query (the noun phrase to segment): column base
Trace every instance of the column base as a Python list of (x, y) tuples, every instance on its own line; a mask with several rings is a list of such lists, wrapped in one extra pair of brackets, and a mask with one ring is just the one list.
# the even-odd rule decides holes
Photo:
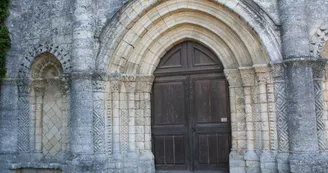
[(246, 162), (246, 172), (249, 173), (261, 173), (260, 164), (260, 159), (256, 153), (254, 152), (256, 151), (249, 151), (245, 153), (244, 158)]
[(274, 152), (267, 151), (263, 151), (260, 158), (261, 172), (264, 173), (276, 173), (278, 172), (277, 168), (276, 155), (278, 155)]
[(144, 152), (140, 154), (139, 154), (135, 152), (128, 152), (130, 153), (120, 154), (116, 154), (111, 157), (112, 158), (107, 164), (105, 171), (109, 173), (127, 173), (131, 172), (136, 173), (155, 173), (154, 158), (153, 154), (150, 152)]
[(290, 173), (289, 160), (288, 161), (289, 155), (289, 153), (278, 153), (277, 156), (277, 165), (279, 173)]
[(243, 156), (239, 153), (235, 151), (231, 151), (233, 152), (230, 152), (229, 159), (229, 164), (230, 172), (233, 173), (246, 173), (246, 163)]
[(293, 173), (326, 173), (328, 169), (328, 153), (326, 152), (322, 153), (316, 153), (296, 154), (292, 154), (289, 156), (290, 168), (290, 172)]

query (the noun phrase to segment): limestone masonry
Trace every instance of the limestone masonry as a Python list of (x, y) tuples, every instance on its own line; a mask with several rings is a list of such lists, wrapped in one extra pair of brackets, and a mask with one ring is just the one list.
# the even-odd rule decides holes
[[(161, 59), (171, 48), (185, 41), (191, 40), (206, 46), (218, 57), (224, 68), (223, 72), (229, 86), (230, 117), (228, 121), (231, 134), (228, 172), (235, 173), (328, 173), (328, 67), (326, 59), (328, 55), (328, 0), (41, 0), (10, 0), (10, 15), (5, 23), (11, 33), (12, 45), (7, 61), (7, 76), (1, 84), (0, 111), (0, 173), (153, 173), (162, 171), (156, 164), (152, 129), (152, 88), (155, 77), (154, 73)], [(179, 171), (174, 168), (171, 172)]]

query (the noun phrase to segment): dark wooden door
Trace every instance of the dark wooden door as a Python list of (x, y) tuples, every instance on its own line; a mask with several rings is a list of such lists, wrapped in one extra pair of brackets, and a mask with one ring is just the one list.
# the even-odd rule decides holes
[(195, 42), (184, 42), (176, 46), (166, 53), (154, 74), (156, 76), (153, 87), (152, 102), (152, 136), (153, 152), (155, 156), (155, 164), (157, 170), (173, 170), (171, 171), (183, 170), (191, 172), (204, 171), (227, 171), (229, 163), (229, 155), (231, 144), (231, 136), (230, 123), (228, 87), (226, 80), (223, 74), (223, 68), (221, 63), (212, 51), (206, 47)]

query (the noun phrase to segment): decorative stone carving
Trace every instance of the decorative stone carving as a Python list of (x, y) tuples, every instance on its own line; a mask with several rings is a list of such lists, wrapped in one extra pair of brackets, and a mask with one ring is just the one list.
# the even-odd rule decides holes
[(278, 151), (281, 152), (288, 152), (289, 150), (288, 128), (287, 114), (287, 110), (286, 89), (286, 84), (284, 79), (285, 73), (285, 66), (282, 62), (278, 64), (273, 64), (272, 67), (273, 71), (272, 73), (275, 80), (274, 84), (275, 92), (276, 111), (277, 116), (278, 138)]
[(313, 72), (313, 76), (314, 80), (323, 80), (323, 79), (325, 72), (325, 68), (327, 61), (327, 59), (320, 59), (318, 60), (314, 62), (313, 62), (312, 66)]
[(253, 86), (255, 82), (255, 72), (253, 68), (251, 67), (241, 67), (243, 68), (239, 68), (241, 76), (243, 83), (244, 86)]
[(272, 75), (275, 79), (279, 78), (280, 79), (282, 78), (284, 81), (285, 73), (285, 69), (286, 65), (283, 63), (275, 63), (277, 64), (273, 64), (271, 65), (272, 69)]
[[(43, 159), (58, 159), (66, 151), (68, 142), (68, 100), (67, 96), (69, 89), (69, 81), (66, 75), (62, 75), (63, 71), (60, 63), (55, 56), (49, 53), (42, 53), (32, 61), (31, 68), (28, 72), (32, 71), (32, 80), (29, 84), (30, 88), (34, 90), (34, 94), (32, 98), (33, 110), (33, 119), (28, 118), (32, 125), (29, 130), (34, 131), (30, 135), (31, 150), (35, 148), (37, 152), (41, 152), (43, 155)], [(27, 72), (22, 76), (27, 78)], [(59, 157), (58, 153), (61, 153)]]
[(25, 79), (18, 79), (17, 82), (19, 94), (18, 103), (18, 151), (25, 152), (29, 151), (30, 141), (30, 109), (28, 97), (29, 88), (27, 83), (29, 82)]
[(27, 77), (30, 71), (31, 66), (34, 61), (35, 57), (47, 52), (52, 54), (59, 60), (62, 65), (64, 74), (68, 74), (72, 71), (71, 62), (71, 58), (69, 52), (66, 48), (53, 44), (55, 43), (46, 42), (42, 42), (44, 43), (40, 43), (29, 49), (23, 59), (22, 59), (20, 63), (19, 76), (22, 77)]
[(104, 82), (105, 76), (102, 74), (96, 74), (95, 76), (94, 74), (93, 87), (93, 92), (94, 90), (93, 99), (93, 149), (95, 153), (104, 152), (105, 150), (105, 104), (104, 106), (105, 80)]
[(137, 83), (136, 90), (139, 92), (145, 92), (150, 93), (151, 91), (152, 86), (154, 78), (154, 76), (137, 76), (137, 80), (136, 78)]
[(326, 127), (324, 120), (324, 107), (323, 90), (322, 85), (323, 79), (325, 72), (326, 60), (321, 59), (315, 62), (313, 62), (313, 67), (312, 65), (313, 70), (314, 88), (315, 108), (317, 125), (318, 139), (319, 149), (322, 150), (326, 150), (327, 146)]
[(270, 70), (271, 71), (269, 67), (266, 65), (256, 65), (258, 66), (254, 66), (254, 69), (257, 75), (257, 79), (259, 83), (265, 83), (265, 84), (271, 81), (270, 76), (271, 78), (270, 74)]
[(121, 80), (120, 82), (118, 78), (111, 78), (110, 81), (110, 88), (111, 92), (115, 92), (116, 93), (120, 91), (121, 85)]
[(230, 88), (231, 87), (236, 86), (240, 86), (242, 85), (242, 81), (240, 73), (238, 69), (225, 69), (224, 72), (227, 80), (228, 80)]
[[(327, 40), (328, 42), (328, 25), (326, 22), (321, 25), (313, 36), (312, 35), (310, 47), (310, 51), (312, 55), (313, 56), (317, 58), (322, 58), (322, 56), (324, 45), (325, 47)], [(328, 57), (323, 57), (323, 58), (327, 58)]]

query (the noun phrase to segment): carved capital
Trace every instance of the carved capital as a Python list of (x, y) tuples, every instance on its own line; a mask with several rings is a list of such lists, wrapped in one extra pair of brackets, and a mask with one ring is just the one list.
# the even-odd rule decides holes
[(127, 75), (123, 74), (121, 77), (121, 80), (125, 82), (132, 82), (136, 81), (136, 77), (138, 76), (134, 75)]
[(41, 79), (36, 79), (38, 80), (33, 80), (31, 83), (31, 87), (33, 88), (36, 95), (39, 96), (43, 95), (43, 94), (45, 90), (45, 86), (46, 82), (45, 81)]
[(255, 72), (253, 68), (251, 67), (243, 67), (239, 68), (241, 76), (243, 83), (244, 86), (253, 86), (255, 82)]
[(136, 82), (124, 82), (124, 87), (125, 85), (126, 92), (135, 92), (136, 88)]
[(327, 59), (318, 59), (318, 60), (313, 62), (312, 66), (313, 72), (313, 76), (314, 80), (322, 80), (324, 76), (325, 72), (325, 67), (327, 63)]
[(102, 80), (94, 80), (93, 83), (93, 90), (96, 91), (104, 91), (105, 89), (105, 84), (106, 82)]
[(242, 81), (240, 73), (238, 69), (225, 69), (224, 72), (226, 77), (228, 81), (230, 86), (241, 86), (243, 82)]
[(29, 91), (29, 84), (28, 86), (29, 80), (26, 78), (21, 78), (23, 79), (19, 79), (15, 82), (17, 82), (18, 90), (19, 94), (27, 94)]
[(93, 90), (96, 91), (103, 91), (105, 90), (107, 75), (103, 73), (95, 73), (93, 76), (93, 82), (92, 80), (93, 86)]
[(148, 92), (146, 93), (150, 92), (149, 93), (151, 92), (152, 84), (153, 83), (142, 81), (138, 81), (137, 83), (136, 90), (139, 92)]
[(275, 78), (284, 78), (285, 74), (285, 67), (286, 67), (284, 63), (274, 63), (276, 64), (271, 64), (272, 70), (272, 76)]
[(266, 65), (255, 65), (253, 66), (256, 73), (258, 82), (261, 83), (267, 83), (271, 81), (270, 76), (270, 71), (271, 71), (270, 67), (269, 67)]
[(4, 78), (2, 81), (2, 85), (17, 85), (17, 80), (19, 79), (15, 78)]
[(120, 91), (121, 85), (121, 81), (116, 78), (110, 78), (110, 91), (114, 93), (118, 93)]
[(136, 90), (139, 92), (151, 92), (152, 85), (155, 78), (153, 77), (155, 76), (150, 75), (152, 76), (137, 76), (137, 83)]

